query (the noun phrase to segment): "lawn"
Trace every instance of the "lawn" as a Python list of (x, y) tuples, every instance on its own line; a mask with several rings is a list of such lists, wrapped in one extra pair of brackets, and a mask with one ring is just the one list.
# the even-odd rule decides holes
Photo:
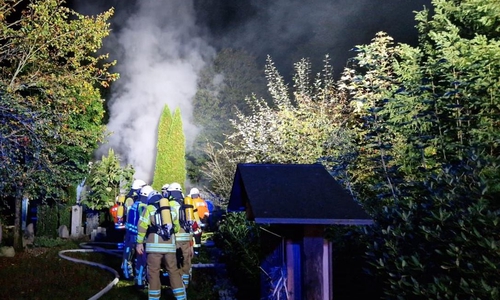
[[(16, 253), (15, 257), (0, 257), (0, 299), (14, 299), (18, 300), (25, 299), (33, 300), (66, 299), (89, 299), (105, 287), (114, 279), (114, 275), (110, 272), (100, 268), (73, 262), (59, 257), (59, 251), (67, 249), (78, 249), (81, 241), (69, 240), (62, 245), (48, 248), (37, 248), (27, 249), (23, 252)], [(215, 284), (215, 271), (211, 268), (194, 268), (192, 281), (187, 291), (190, 300), (207, 299), (217, 299), (217, 292), (214, 288)], [(147, 291), (136, 289), (131, 281), (121, 280), (109, 291), (99, 299), (125, 299), (130, 300), (147, 299)], [(120, 257), (113, 255), (95, 252), (88, 253), (66, 252), (65, 255), (106, 265), (120, 272)], [(162, 299), (167, 300), (174, 299), (166, 285), (162, 290)]]

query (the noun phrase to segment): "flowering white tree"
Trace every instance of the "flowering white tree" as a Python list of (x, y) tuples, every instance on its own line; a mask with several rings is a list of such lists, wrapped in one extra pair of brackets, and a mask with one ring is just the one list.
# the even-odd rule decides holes
[(289, 94), (289, 88), (269, 57), (266, 68), (269, 91), (272, 97), (271, 106), (262, 99), (250, 98), (246, 99), (252, 109), (252, 114), (248, 116), (238, 111), (237, 118), (231, 122), (235, 128), (235, 133), (228, 137), (225, 144), (230, 150), (238, 154), (237, 157), (246, 162), (285, 163), (313, 163), (323, 157), (329, 157), (339, 155), (348, 143), (349, 139), (344, 126), (347, 122), (347, 105), (345, 94), (339, 93), (336, 89), (332, 74), (332, 70), (327, 57), (323, 71), (312, 78), (309, 60), (303, 59), (295, 64), (295, 75), (293, 79), (293, 92)]
[[(269, 56), (266, 67), (266, 75), (268, 82), (268, 88), (272, 98), (270, 102), (253, 96), (245, 99), (251, 109), (251, 114), (245, 114), (240, 111), (236, 112), (236, 117), (232, 122), (236, 132), (227, 137), (223, 145), (217, 150), (216, 155), (210, 155), (209, 167), (204, 168), (204, 174), (209, 177), (212, 181), (221, 182), (221, 173), (213, 171), (219, 169), (213, 164), (220, 164), (221, 159), (229, 159), (233, 172), (223, 173), (233, 175), (236, 164), (241, 162), (254, 163), (315, 163), (321, 158), (338, 156), (349, 149), (351, 137), (347, 128), (349, 111), (346, 94), (337, 91), (327, 55), (323, 71), (311, 77), (311, 65), (307, 59), (303, 59), (295, 64), (295, 74), (293, 78), (293, 90), (292, 93), (280, 74)], [(229, 195), (231, 186), (223, 189), (217, 193)]]

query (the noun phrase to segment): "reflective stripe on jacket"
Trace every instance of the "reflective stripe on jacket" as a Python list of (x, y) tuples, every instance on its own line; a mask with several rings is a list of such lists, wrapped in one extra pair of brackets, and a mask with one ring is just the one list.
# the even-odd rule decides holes
[(146, 204), (141, 202), (142, 201), (136, 201), (130, 208), (127, 212), (126, 224), (125, 225), (127, 231), (135, 235), (139, 234), (138, 233), (138, 225), (140, 218), (141, 214), (146, 210)]
[[(157, 208), (154, 204), (149, 204), (144, 211), (141, 216), (138, 224), (138, 228), (137, 243), (146, 243), (146, 247), (145, 249), (147, 253), (176, 253), (176, 247), (175, 242), (176, 238), (174, 234), (169, 240), (165, 240), (153, 231), (148, 232), (148, 228), (155, 227), (155, 216)], [(174, 213), (172, 213), (172, 218), (174, 221)]]

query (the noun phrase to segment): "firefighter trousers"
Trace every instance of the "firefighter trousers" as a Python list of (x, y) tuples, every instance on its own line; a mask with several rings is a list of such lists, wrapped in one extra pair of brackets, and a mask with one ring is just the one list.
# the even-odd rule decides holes
[(182, 271), (177, 266), (176, 253), (147, 253), (148, 279), (148, 289), (149, 299), (160, 299), (161, 293), (160, 271), (162, 263), (164, 264), (167, 270), (172, 290), (176, 299), (186, 299), (186, 295), (185, 288), (182, 281)]

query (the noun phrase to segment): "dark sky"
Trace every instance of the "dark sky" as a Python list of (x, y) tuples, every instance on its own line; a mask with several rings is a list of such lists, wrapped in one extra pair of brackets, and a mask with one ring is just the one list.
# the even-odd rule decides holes
[(260, 63), (264, 63), (265, 57), (269, 54), (277, 64), (279, 70), (290, 70), (294, 62), (304, 57), (310, 58), (314, 66), (321, 68), (325, 53), (330, 55), (336, 73), (340, 73), (348, 58), (353, 55), (348, 51), (355, 45), (369, 43), (377, 31), (386, 31), (398, 42), (415, 44), (417, 40), (417, 32), (415, 28), (414, 11), (430, 6), (430, 0), (266, 0), (246, 0), (240, 1), (200, 0), (196, 2), (198, 22), (201, 28), (209, 28), (213, 45), (217, 47), (241, 47), (258, 56)]
[[(348, 58), (353, 55), (349, 50), (356, 45), (369, 43), (377, 31), (386, 31), (398, 42), (415, 44), (417, 40), (414, 17), (414, 11), (421, 10), (424, 6), (430, 7), (430, 0), (256, 0), (193, 0), (196, 22), (200, 32), (216, 50), (223, 47), (242, 48), (257, 56), (259, 65), (264, 67), (266, 55), (271, 56), (282, 73), (290, 72), (295, 62), (304, 57), (311, 59), (314, 69), (320, 69), (325, 55), (330, 54), (335, 73), (340, 73)], [(116, 31), (136, 9), (136, 0), (72, 0), (67, 2), (78, 11), (85, 14), (95, 14), (112, 6), (116, 9), (115, 17), (112, 22)]]

